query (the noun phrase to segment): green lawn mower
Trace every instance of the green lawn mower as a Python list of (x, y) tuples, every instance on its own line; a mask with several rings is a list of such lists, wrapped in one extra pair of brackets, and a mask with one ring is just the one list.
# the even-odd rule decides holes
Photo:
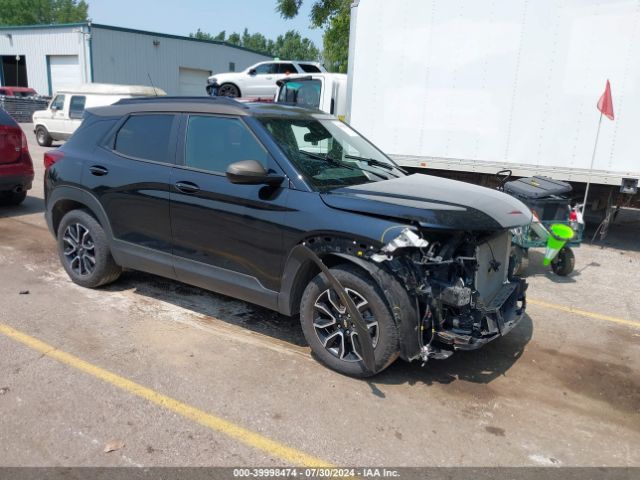
[(513, 272), (518, 275), (523, 274), (528, 264), (528, 249), (533, 248), (546, 248), (543, 265), (550, 266), (553, 272), (561, 276), (567, 276), (574, 270), (575, 258), (572, 248), (581, 245), (585, 226), (579, 204), (571, 208), (569, 195), (572, 190), (571, 184), (542, 176), (536, 176), (510, 181), (512, 170), (503, 170), (497, 173), (501, 180), (499, 189), (523, 202), (533, 212), (533, 220), (530, 225), (513, 229), (512, 250), (511, 259)]

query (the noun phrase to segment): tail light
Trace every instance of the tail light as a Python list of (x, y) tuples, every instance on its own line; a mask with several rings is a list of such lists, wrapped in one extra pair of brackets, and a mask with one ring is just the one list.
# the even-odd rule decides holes
[(577, 222), (578, 220), (578, 216), (576, 211), (574, 210), (572, 210), (569, 215), (569, 221), (572, 222)]
[(44, 163), (45, 169), (49, 168), (50, 167), (58, 161), (64, 157), (64, 153), (62, 151), (58, 150), (51, 150), (53, 151), (46, 152), (44, 155)]

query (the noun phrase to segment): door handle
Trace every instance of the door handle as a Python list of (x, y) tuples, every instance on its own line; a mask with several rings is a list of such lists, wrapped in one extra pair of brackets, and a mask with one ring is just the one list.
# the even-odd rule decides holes
[(191, 182), (190, 182), (183, 181), (175, 183), (175, 185), (176, 189), (183, 193), (188, 194), (193, 194), (199, 191), (200, 189), (197, 185)]
[(98, 176), (103, 176), (108, 174), (108, 170), (104, 167), (96, 165), (89, 167), (89, 170), (93, 175)]

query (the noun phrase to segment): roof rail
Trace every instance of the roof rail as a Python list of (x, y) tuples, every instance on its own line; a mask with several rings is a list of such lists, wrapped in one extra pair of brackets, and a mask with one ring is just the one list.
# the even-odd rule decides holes
[(225, 104), (247, 109), (247, 107), (242, 103), (237, 101), (230, 97), (220, 96), (150, 96), (146, 97), (136, 97), (121, 99), (113, 105), (123, 105), (143, 103), (197, 103), (209, 103), (209, 102)]

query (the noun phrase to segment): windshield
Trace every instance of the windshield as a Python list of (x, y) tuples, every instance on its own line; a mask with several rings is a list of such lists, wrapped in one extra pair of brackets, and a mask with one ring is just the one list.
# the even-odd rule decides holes
[(314, 188), (324, 191), (336, 188), (373, 182), (404, 176), (404, 172), (366, 140), (344, 123), (336, 119), (317, 119), (310, 117), (306, 118), (260, 118), (260, 120), (296, 168)]

